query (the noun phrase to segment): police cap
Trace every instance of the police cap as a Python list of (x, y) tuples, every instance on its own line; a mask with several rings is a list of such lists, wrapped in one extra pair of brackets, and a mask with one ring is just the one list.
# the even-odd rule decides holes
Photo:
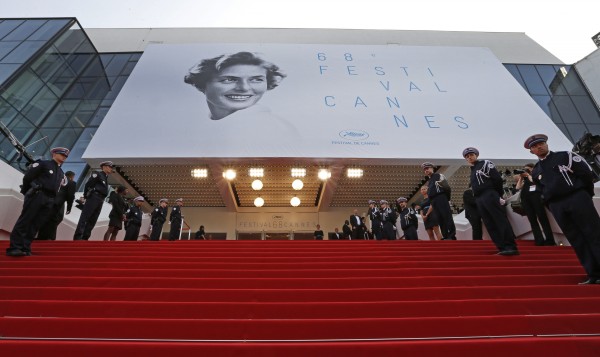
[(477, 148), (472, 147), (468, 147), (464, 149), (462, 153), (463, 157), (466, 157), (467, 155), (472, 153), (476, 155), (477, 156), (479, 156), (479, 152)]
[(534, 145), (541, 142), (545, 142), (548, 140), (548, 136), (543, 134), (534, 134), (527, 138), (524, 143), (524, 148), (529, 149)]
[(421, 167), (423, 170), (427, 168), (434, 168), (434, 164), (430, 162), (425, 162), (421, 164)]
[(55, 147), (50, 150), (51, 154), (61, 154), (68, 158), (70, 151), (70, 150), (66, 148), (62, 147)]
[(105, 166), (111, 167), (112, 168), (114, 167), (114, 163), (111, 161), (105, 161), (100, 163), (100, 167)]

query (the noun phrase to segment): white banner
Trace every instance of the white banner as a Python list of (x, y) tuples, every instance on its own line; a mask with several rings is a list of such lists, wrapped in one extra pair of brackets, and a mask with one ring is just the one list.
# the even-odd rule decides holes
[(320, 158), (435, 159), (462, 160), (461, 151), (468, 146), (478, 147), (483, 157), (493, 159), (535, 159), (522, 145), (526, 137), (537, 132), (548, 134), (552, 149), (569, 149), (572, 145), (487, 48), (338, 45), (233, 44), (186, 44), (182, 45), (149, 45), (87, 149), (84, 157), (93, 161), (104, 159), (155, 159), (157, 163), (173, 158), (303, 157)]

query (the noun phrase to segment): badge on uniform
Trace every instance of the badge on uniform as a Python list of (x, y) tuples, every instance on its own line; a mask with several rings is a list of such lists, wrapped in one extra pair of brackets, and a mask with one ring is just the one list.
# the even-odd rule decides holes
[(538, 181), (539, 179), (541, 182), (542, 177), (541, 173), (538, 177)]
[(95, 173), (91, 175), (93, 176), (91, 177), (96, 178), (97, 176), (97, 174)]
[(32, 164), (33, 169), (34, 168), (39, 166), (39, 163), (36, 162)]
[(53, 170), (49, 170), (49, 173), (52, 174), (54, 173)]
[(581, 162), (582, 160), (583, 159), (579, 156), (574, 156), (573, 159), (574, 162)]

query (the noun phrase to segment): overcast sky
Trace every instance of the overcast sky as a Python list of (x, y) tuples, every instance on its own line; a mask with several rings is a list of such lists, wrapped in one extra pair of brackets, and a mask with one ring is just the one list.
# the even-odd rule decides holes
[(567, 64), (575, 63), (596, 49), (591, 37), (600, 31), (600, 0), (414, 0), (241, 0), (0, 0), (0, 17), (77, 17), (84, 28), (139, 27), (218, 27), (307, 28), (381, 29), (504, 32), (523, 32)]

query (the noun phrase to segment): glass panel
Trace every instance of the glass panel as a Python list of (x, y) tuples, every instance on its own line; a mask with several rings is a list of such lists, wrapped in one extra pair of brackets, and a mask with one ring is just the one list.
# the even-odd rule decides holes
[(526, 87), (524, 82), (518, 70), (516, 65), (506, 64), (504, 65), (509, 72), (510, 72), (513, 77), (520, 83), (523, 88), (527, 91), (527, 87)]
[(52, 143), (52, 147), (60, 146), (65, 147), (72, 147), (82, 133), (83, 129), (79, 128), (69, 128), (61, 131), (57, 136)]
[(548, 89), (550, 93), (557, 94), (564, 93), (565, 91), (562, 84), (564, 78), (563, 74), (560, 70), (556, 71), (553, 65), (535, 65), (536, 68), (541, 77), (543, 82)]
[(1, 60), (20, 44), (20, 42), (18, 41), (3, 41), (1, 42), (0, 43), (0, 60)]
[(2, 96), (5, 99), (18, 110), (21, 110), (39, 91), (45, 84), (32, 72), (28, 70), (19, 76), (12, 85), (5, 90)]
[(122, 75), (126, 75), (129, 76), (137, 64), (137, 62), (130, 62), (132, 61), (128, 62), (121, 73)]
[(587, 128), (582, 124), (566, 124), (567, 128), (571, 135), (572, 142), (576, 142), (587, 132)]
[(535, 69), (534, 65), (518, 65), (519, 72), (520, 72), (523, 78), (528, 91), (532, 95), (548, 95), (549, 93), (547, 90), (538, 73)]
[(69, 161), (80, 161), (83, 154), (85, 150), (89, 144), (93, 136), (97, 129), (98, 128), (85, 128), (75, 144), (72, 147), (71, 152), (69, 156)]
[(128, 61), (130, 56), (129, 54), (125, 55), (116, 55), (114, 58), (106, 68), (106, 74), (109, 76), (118, 76), (121, 72)]
[(12, 31), (24, 22), (24, 20), (4, 20), (0, 25), (0, 39), (2, 39), (6, 36)]
[(547, 95), (545, 96), (534, 96), (536, 95), (532, 96), (532, 97), (544, 112), (550, 117), (551, 117), (551, 112), (550, 107), (551, 97)]
[(566, 96), (554, 96), (552, 100), (556, 106), (561, 115), (562, 119), (565, 124), (572, 123), (581, 124), (583, 122), (572, 101), (570, 97)]
[(600, 124), (600, 115), (597, 109), (594, 104), (588, 96), (572, 96), (571, 99), (573, 100), (574, 104), (578, 111), (581, 115), (585, 124)]
[(569, 95), (588, 95), (587, 91), (581, 82), (578, 75), (575, 71), (571, 71), (564, 80), (563, 83)]
[(45, 81), (50, 81), (53, 75), (63, 67), (65, 63), (61, 55), (54, 53), (48, 53), (48, 52), (43, 55), (32, 65), (31, 69), (41, 78)]
[(29, 37), (28, 40), (49, 40), (54, 36), (72, 20), (65, 19), (59, 19), (55, 20), (50, 20)]
[(4, 40), (25, 40), (33, 33), (44, 24), (48, 20), (28, 20), (22, 23), (22, 24), (9, 34), (4, 37)]
[[(8, 103), (2, 99), (0, 99), (0, 120), (4, 125), (8, 126), (17, 115), (18, 113), (15, 108), (14, 108)], [(0, 138), (2, 137), (1, 135)]]
[(1, 61), (3, 63), (24, 63), (28, 60), (43, 46), (45, 42), (41, 41), (25, 41), (15, 48), (11, 53), (4, 57)]
[[(552, 99), (549, 105), (551, 115), (550, 116), (554, 123), (558, 125), (559, 124), (564, 124), (563, 121), (563, 120), (553, 100)], [(565, 127), (565, 131), (566, 133), (566, 129)]]
[(0, 63), (0, 84), (2, 84), (16, 72), (20, 66), (20, 64), (4, 64)]
[(88, 126), (98, 126), (100, 125), (109, 109), (108, 107), (102, 107), (97, 110), (97, 111), (90, 122), (89, 121)]
[(595, 135), (600, 135), (600, 124), (587, 124), (587, 126), (590, 132), (591, 133)]
[(571, 135), (564, 124), (556, 124), (557, 126), (569, 140), (573, 143), (575, 142), (571, 136)]
[(36, 125), (38, 125), (44, 120), (46, 116), (54, 106), (57, 103), (58, 99), (52, 92), (48, 87), (43, 87), (33, 99), (26, 105), (22, 111), (23, 115), (24, 115)]

